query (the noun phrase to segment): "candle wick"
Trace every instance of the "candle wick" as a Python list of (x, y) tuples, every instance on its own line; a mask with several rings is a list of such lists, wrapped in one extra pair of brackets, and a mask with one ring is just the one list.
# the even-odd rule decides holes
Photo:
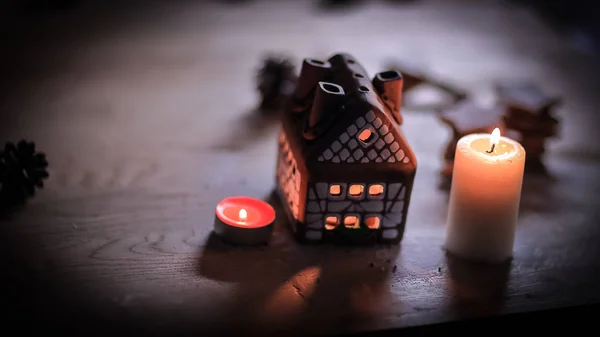
[(492, 143), (491, 148), (489, 151), (485, 151), (488, 153), (492, 153), (494, 151), (495, 145), (496, 144)]

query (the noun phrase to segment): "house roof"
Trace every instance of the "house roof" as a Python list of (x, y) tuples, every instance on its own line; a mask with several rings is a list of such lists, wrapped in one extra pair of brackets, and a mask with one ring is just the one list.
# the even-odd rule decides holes
[[(283, 116), (283, 126), (299, 166), (305, 166), (313, 177), (318, 174), (329, 175), (334, 172), (339, 175), (340, 163), (331, 163), (323, 160), (322, 155), (340, 136), (349, 130), (355, 132), (370, 121), (364, 119), (368, 114), (371, 120), (376, 120), (377, 128), (384, 127), (400, 144), (394, 148), (401, 147), (403, 154), (400, 160), (406, 156), (405, 162), (385, 162), (371, 152), (359, 153), (369, 149), (363, 148), (358, 154), (356, 164), (360, 163), (361, 157), (370, 158), (374, 161), (379, 160), (378, 170), (383, 174), (387, 172), (397, 175), (400, 166), (407, 172), (414, 172), (416, 165), (416, 159), (413, 152), (399, 128), (400, 116), (394, 117), (394, 104), (401, 104), (390, 97), (385, 100), (380, 88), (375, 86), (364, 69), (350, 54), (336, 54), (326, 61), (326, 69), (318, 79), (312, 94), (307, 97), (296, 97), (291, 100)], [(361, 165), (344, 165), (344, 174), (364, 174), (365, 167)], [(298, 91), (305, 90), (306, 86), (300, 74)], [(332, 103), (322, 103), (320, 96), (327, 96), (326, 101)], [(319, 107), (314, 106), (323, 104), (323, 111), (317, 111)], [(342, 151), (344, 143), (339, 145), (338, 150)], [(387, 161), (390, 155), (384, 152)], [(349, 158), (346, 152), (346, 160), (354, 160)], [(311, 120), (311, 113), (315, 114)], [(384, 144), (387, 148), (390, 144)]]

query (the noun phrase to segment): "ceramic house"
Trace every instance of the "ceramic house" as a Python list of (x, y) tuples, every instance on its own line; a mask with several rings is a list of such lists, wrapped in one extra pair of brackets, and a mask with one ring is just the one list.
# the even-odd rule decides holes
[(417, 165), (415, 155), (400, 129), (402, 118), (400, 111), (403, 76), (396, 70), (377, 73), (371, 81), (365, 70), (351, 55), (338, 54), (325, 61), (304, 59), (297, 85), (282, 114), (276, 173), (277, 191), (288, 214), (293, 232), (301, 242), (313, 242), (330, 241), (346, 243), (397, 243), (402, 239)]

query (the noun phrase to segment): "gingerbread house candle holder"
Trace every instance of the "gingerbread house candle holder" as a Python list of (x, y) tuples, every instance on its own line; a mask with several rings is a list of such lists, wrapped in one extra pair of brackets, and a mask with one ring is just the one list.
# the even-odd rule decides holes
[(309, 243), (328, 242), (356, 244), (361, 243), (399, 243), (403, 236), (417, 164), (413, 151), (400, 129), (402, 118), (400, 111), (403, 78), (397, 70), (377, 73), (371, 81), (365, 70), (351, 55), (337, 54), (325, 61), (304, 59), (297, 85), (282, 114), (276, 174), (277, 192), (288, 215), (293, 233), (300, 242)]

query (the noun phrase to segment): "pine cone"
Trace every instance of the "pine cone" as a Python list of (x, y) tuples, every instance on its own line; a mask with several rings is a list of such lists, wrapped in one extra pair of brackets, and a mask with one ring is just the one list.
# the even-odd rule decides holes
[(18, 204), (22, 204), (29, 198), (34, 196), (36, 188), (43, 188), (43, 180), (50, 176), (46, 170), (48, 163), (44, 153), (36, 153), (34, 143), (22, 140), (16, 145), (10, 142), (5, 144), (3, 151), (0, 151), (0, 206), (6, 206)]
[(271, 56), (266, 58), (258, 72), (257, 79), (257, 88), (261, 95), (261, 109), (277, 109), (282, 101), (293, 92), (294, 87), (297, 77), (295, 73), (295, 68), (290, 60), (282, 56)]

